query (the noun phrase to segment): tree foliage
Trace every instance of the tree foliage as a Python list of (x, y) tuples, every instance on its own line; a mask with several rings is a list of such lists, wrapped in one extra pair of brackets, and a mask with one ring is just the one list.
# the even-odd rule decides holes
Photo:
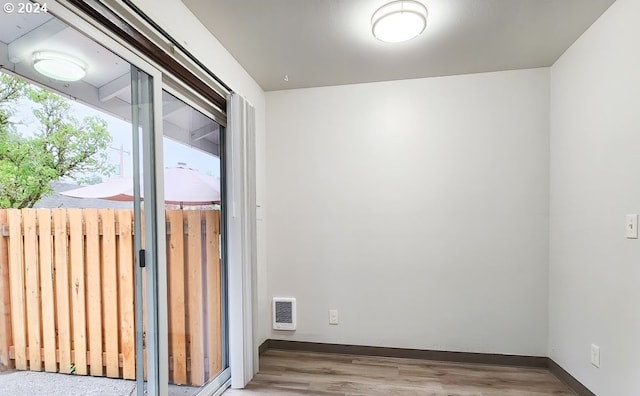
[[(115, 169), (107, 163), (107, 150), (111, 141), (106, 122), (98, 117), (89, 117), (79, 120), (72, 115), (70, 101), (52, 92), (31, 85), (14, 77), (0, 73), (0, 208), (18, 208), (31, 207), (44, 195), (51, 193), (51, 183), (65, 177), (80, 181), (94, 172), (109, 176)], [(15, 124), (11, 122), (17, 106), (23, 106), (29, 103), (32, 113), (40, 125), (28, 135), (23, 135), (18, 132)]]

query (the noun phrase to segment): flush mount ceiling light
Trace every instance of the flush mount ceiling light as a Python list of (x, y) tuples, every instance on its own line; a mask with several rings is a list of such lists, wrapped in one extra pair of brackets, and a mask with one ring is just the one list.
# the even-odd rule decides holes
[(81, 60), (65, 54), (49, 51), (41, 51), (33, 53), (33, 66), (36, 71), (45, 76), (61, 81), (77, 81), (82, 79), (86, 74), (86, 64)]
[(414, 38), (421, 34), (426, 27), (427, 17), (428, 13), (426, 7), (418, 1), (410, 0), (399, 0), (387, 4), (379, 8), (373, 15), (371, 22), (373, 35), (381, 41), (395, 43), (409, 40)]

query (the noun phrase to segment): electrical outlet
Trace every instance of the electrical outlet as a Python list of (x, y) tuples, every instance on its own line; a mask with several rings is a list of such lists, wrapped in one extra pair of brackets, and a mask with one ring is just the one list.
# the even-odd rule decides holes
[(336, 309), (330, 309), (329, 312), (329, 324), (333, 325), (337, 325), (338, 323), (338, 310)]
[(591, 348), (591, 364), (599, 369), (600, 365), (600, 347), (592, 343)]

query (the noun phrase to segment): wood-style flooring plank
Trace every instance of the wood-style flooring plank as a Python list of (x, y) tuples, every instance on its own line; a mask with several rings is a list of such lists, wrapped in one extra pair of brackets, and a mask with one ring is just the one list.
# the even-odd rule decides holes
[(571, 390), (546, 369), (430, 361), (426, 360), (332, 354), (271, 349), (261, 355), (259, 372), (244, 390), (228, 390), (224, 396), (263, 395), (284, 395), (381, 396), (547, 396), (576, 396)]

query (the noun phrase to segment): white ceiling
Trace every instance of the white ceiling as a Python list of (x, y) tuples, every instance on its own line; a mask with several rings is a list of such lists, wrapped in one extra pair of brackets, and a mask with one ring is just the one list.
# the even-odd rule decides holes
[[(422, 0), (429, 12), (427, 29), (420, 37), (404, 43), (392, 44), (380, 42), (372, 36), (370, 22), (373, 11), (391, 0), (182, 0), (186, 5), (266, 91), (275, 90), (461, 74), (550, 66), (615, 0)], [(284, 81), (284, 75), (288, 75), (289, 81)]]

